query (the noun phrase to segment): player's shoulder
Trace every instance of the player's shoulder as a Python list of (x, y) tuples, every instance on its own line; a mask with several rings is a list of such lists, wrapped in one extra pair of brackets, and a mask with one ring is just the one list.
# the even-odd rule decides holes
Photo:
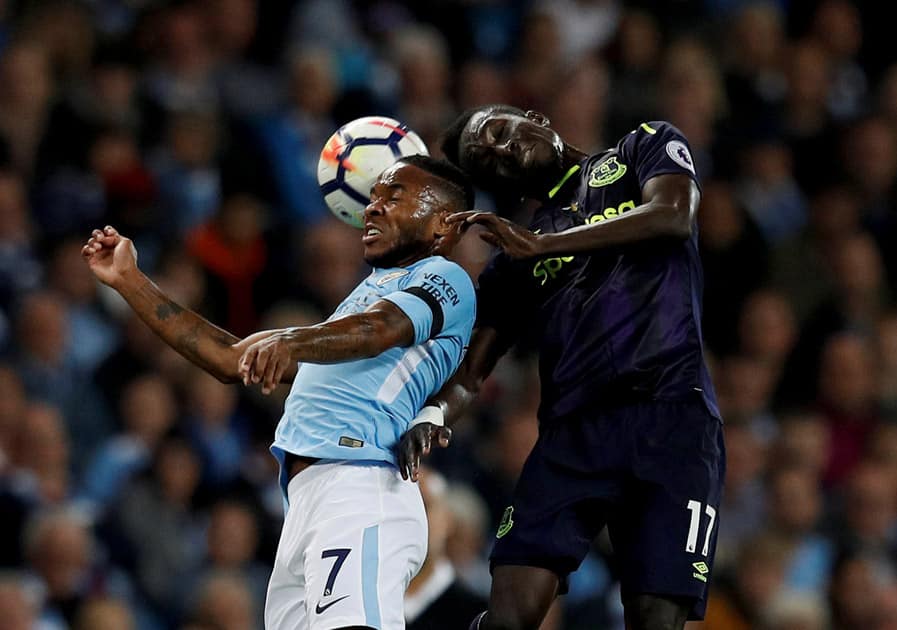
[(674, 125), (668, 121), (660, 120), (644, 121), (620, 139), (620, 145), (636, 145), (651, 144), (659, 142), (666, 142), (673, 140), (686, 141), (685, 135)]
[(440, 255), (434, 255), (422, 259), (412, 264), (409, 268), (413, 274), (426, 273), (437, 273), (441, 272), (448, 275), (462, 275), (467, 276), (465, 270), (458, 263)]
[(461, 265), (442, 256), (435, 255), (425, 258), (412, 264), (409, 268), (410, 274), (406, 281), (410, 283), (422, 280), (433, 284), (444, 283), (440, 286), (450, 286), (458, 293), (465, 297), (474, 295), (473, 281)]
[(684, 134), (674, 125), (667, 121), (648, 121), (640, 124), (620, 140), (618, 152), (622, 159), (645, 167), (671, 169), (676, 172), (682, 171), (695, 175), (695, 167), (688, 141)]

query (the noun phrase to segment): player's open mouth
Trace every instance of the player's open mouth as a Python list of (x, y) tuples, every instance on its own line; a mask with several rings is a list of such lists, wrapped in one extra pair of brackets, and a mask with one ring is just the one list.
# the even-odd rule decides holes
[(366, 226), (364, 232), (362, 240), (365, 245), (376, 240), (382, 233), (380, 229), (376, 227), (372, 226)]

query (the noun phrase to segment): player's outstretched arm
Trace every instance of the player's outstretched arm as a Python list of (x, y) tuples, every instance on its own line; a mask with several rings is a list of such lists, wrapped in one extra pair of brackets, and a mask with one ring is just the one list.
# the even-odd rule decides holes
[(270, 393), (277, 383), (281, 382), (283, 373), (300, 362), (319, 363), (337, 363), (376, 356), (393, 347), (407, 347), (414, 344), (415, 336), (413, 324), (407, 315), (394, 304), (386, 300), (379, 300), (364, 311), (328, 321), (317, 325), (284, 329), (252, 344), (246, 349), (239, 361), (239, 373), (244, 382), (261, 383), (263, 393)]
[[(163, 340), (183, 356), (223, 382), (236, 382), (239, 378), (238, 361), (244, 350), (252, 344), (273, 334), (278, 331), (262, 331), (242, 340), (209, 322), (195, 313), (180, 306), (169, 297), (138, 268), (136, 250), (131, 240), (121, 235), (110, 225), (102, 230), (94, 230), (90, 239), (82, 249), (82, 255), (93, 273), (99, 280), (117, 291), (145, 323)], [(285, 373), (285, 380), (289, 380), (295, 372), (295, 366), (291, 373)]]
[(434, 444), (444, 448), (449, 445), (452, 432), (450, 427), (454, 425), (478, 394), (484, 382), (509, 346), (501, 338), (495, 329), (490, 327), (479, 327), (473, 331), (467, 354), (456, 372), (436, 394), (430, 398), (426, 406), (412, 422), (411, 428), (403, 435), (398, 446), (398, 464), (403, 479), (418, 480), (421, 457), (427, 456)]
[(700, 198), (698, 187), (692, 178), (683, 174), (665, 174), (650, 178), (642, 188), (642, 203), (629, 211), (607, 220), (568, 229), (557, 233), (535, 234), (524, 228), (494, 214), (474, 211), (454, 214), (448, 220), (480, 224), (488, 230), (481, 234), (482, 239), (501, 248), (512, 258), (526, 258), (570, 254), (638, 242), (660, 237), (688, 238), (692, 232)]

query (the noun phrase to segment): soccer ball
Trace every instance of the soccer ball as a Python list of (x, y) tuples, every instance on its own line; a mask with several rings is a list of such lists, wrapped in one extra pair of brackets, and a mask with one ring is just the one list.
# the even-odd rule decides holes
[(363, 211), (369, 202), (370, 190), (379, 175), (401, 157), (419, 154), (429, 155), (426, 145), (419, 136), (402, 123), (391, 118), (380, 116), (370, 116), (354, 120), (342, 126), (329, 138), (320, 155), (317, 172), (318, 182), (328, 208), (341, 220), (357, 228), (363, 228)]

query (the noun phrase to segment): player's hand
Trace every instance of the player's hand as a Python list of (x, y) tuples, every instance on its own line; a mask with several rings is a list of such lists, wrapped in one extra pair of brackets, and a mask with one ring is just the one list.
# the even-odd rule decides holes
[(119, 288), (130, 274), (137, 270), (137, 252), (131, 240), (121, 235), (111, 226), (107, 226), (102, 230), (95, 229), (87, 242), (82, 249), (81, 253), (87, 264), (98, 280), (113, 288)]
[(542, 254), (540, 246), (542, 237), (515, 223), (490, 212), (483, 212), (474, 210), (451, 214), (446, 221), (453, 222), (464, 222), (469, 225), (478, 224), (487, 229), (479, 234), (480, 238), (490, 244), (501, 248), (509, 256), (516, 259), (537, 257)]
[(292, 354), (289, 329), (285, 329), (252, 344), (245, 350), (238, 363), (238, 374), (245, 385), (261, 383), (262, 393), (266, 395), (272, 393), (281, 380), (286, 370), (295, 364)]
[(434, 443), (443, 448), (448, 447), (451, 440), (452, 432), (450, 428), (445, 426), (439, 426), (425, 422), (414, 426), (403, 435), (400, 441), (397, 454), (400, 473), (404, 480), (419, 481), (421, 456), (428, 456)]

